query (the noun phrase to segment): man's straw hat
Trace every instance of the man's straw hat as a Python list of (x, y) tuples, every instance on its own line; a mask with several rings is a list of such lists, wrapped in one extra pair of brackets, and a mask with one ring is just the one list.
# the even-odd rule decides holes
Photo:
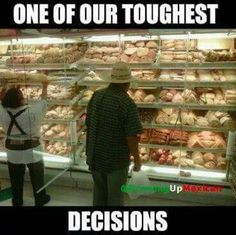
[(131, 71), (128, 64), (123, 62), (118, 62), (120, 63), (115, 64), (113, 68), (112, 67), (111, 78), (111, 83), (128, 83), (132, 80)]

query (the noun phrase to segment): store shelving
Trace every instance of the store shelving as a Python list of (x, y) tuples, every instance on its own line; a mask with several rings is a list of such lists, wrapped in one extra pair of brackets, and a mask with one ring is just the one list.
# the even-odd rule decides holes
[(80, 117), (85, 113), (85, 110), (83, 109), (77, 113), (73, 118), (66, 119), (54, 118), (56, 119), (45, 118), (43, 122), (45, 125), (45, 123), (50, 124), (64, 124), (74, 122), (78, 121), (77, 122), (80, 124), (84, 122), (80, 121)]
[[(80, 82), (81, 79), (79, 75), (77, 73), (77, 76), (56, 76), (48, 78), (48, 83), (54, 85), (67, 85), (67, 86), (76, 84), (76, 83)], [(26, 80), (28, 79), (22, 80), (12, 79), (7, 79), (8, 84), (13, 85), (33, 85), (31, 86), (38, 85), (42, 85), (43, 80), (39, 81), (41, 80), (35, 81), (37, 80)]]
[(65, 70), (70, 68), (70, 65), (68, 64), (58, 64), (54, 63), (56, 64), (8, 64), (4, 67), (1, 68), (4, 68), (13, 69), (29, 71), (34, 70)]
[(229, 178), (230, 185), (232, 190), (235, 197), (236, 199), (236, 144), (236, 132), (234, 131), (235, 132), (231, 132), (229, 136), (228, 145), (230, 145), (231, 149), (228, 149), (227, 153), (229, 161), (228, 167), (229, 171), (228, 170), (227, 175)]
[(234, 159), (231, 163), (231, 169), (230, 167), (231, 171), (232, 177), (235, 181), (236, 177), (236, 165)]
[(187, 104), (189, 103), (181, 104), (170, 103), (164, 102), (162, 102), (152, 106), (151, 104), (142, 104), (140, 103), (136, 105), (141, 108), (171, 108), (184, 109), (201, 110), (221, 111), (236, 111), (236, 106), (234, 105), (220, 105), (222, 106), (216, 105), (198, 104)]
[[(106, 86), (110, 80), (102, 80), (96, 81), (83, 79), (88, 71), (94, 70), (105, 71), (104, 74), (109, 73), (114, 64), (108, 63), (84, 63), (79, 61), (72, 63), (63, 63), (45, 64), (41, 63), (25, 64), (1, 64), (0, 69), (8, 69), (28, 71), (34, 70), (48, 73), (48, 76), (53, 76), (58, 80), (49, 82), (52, 84), (71, 84), (75, 83), (83, 88), (87, 87), (99, 87)], [(149, 35), (154, 36), (158, 33), (156, 40), (158, 43), (156, 60), (152, 63), (130, 63), (131, 69), (148, 70), (170, 70), (179, 69), (187, 71), (191, 69), (200, 70), (210, 70), (214, 69), (223, 70), (236, 70), (236, 61), (214, 62), (203, 62), (199, 63), (187, 62), (171, 62), (165, 63), (161, 62), (159, 55), (164, 51), (161, 45), (163, 40), (162, 34), (167, 36), (175, 34), (178, 36), (183, 33), (189, 41), (188, 30), (151, 30)], [(146, 81), (136, 79), (131, 82), (131, 88), (140, 89), (175, 88), (191, 89), (198, 88), (209, 88), (236, 89), (236, 81), (186, 81), (183, 75), (183, 80), (179, 81), (167, 81), (159, 80), (158, 75), (155, 80)], [(124, 42), (132, 40), (126, 38), (126, 36), (139, 36), (144, 34), (148, 34), (148, 30), (123, 30), (113, 30), (93, 31), (88, 30), (83, 32), (58, 33), (49, 35), (49, 37), (58, 37), (62, 39), (72, 39), (76, 42), (88, 42), (89, 47), (93, 43), (90, 36), (100, 35), (102, 41), (104, 36), (113, 33), (121, 35), (119, 48), (124, 49)], [(236, 105), (208, 105), (196, 103), (184, 103), (182, 104), (161, 102), (158, 98), (156, 103), (137, 103), (138, 108), (151, 109), (172, 108), (182, 110), (194, 110), (206, 112), (206, 110), (219, 111), (229, 111), (236, 112)], [(155, 178), (168, 178), (169, 173), (173, 179), (185, 181), (197, 179), (201, 182), (206, 181), (200, 174), (204, 175), (204, 171), (191, 170), (192, 176), (188, 179), (180, 178), (179, 173), (180, 167), (174, 167), (154, 165), (151, 163), (144, 166), (150, 177)], [(143, 128), (168, 129), (174, 129), (199, 132), (204, 131), (221, 132), (227, 135), (228, 131), (235, 130), (235, 128), (219, 127), (206, 127), (181, 125), (159, 124), (153, 122), (151, 123), (143, 123)], [(82, 100), (84, 89), (75, 95), (73, 99), (63, 100), (47, 100), (49, 106), (58, 105), (64, 105), (69, 106), (78, 105), (87, 108), (88, 100)], [(220, 153), (225, 154), (226, 149), (217, 149), (189, 148), (182, 146), (140, 144), (140, 146), (151, 148), (165, 148), (173, 150), (181, 149), (190, 152), (196, 151), (214, 153)], [(46, 119), (43, 123), (50, 124), (56, 123), (61, 124), (67, 124), (77, 122), (81, 125), (84, 125), (84, 121), (79, 121), (80, 113), (72, 119)], [(225, 176), (224, 170), (220, 172), (213, 170), (207, 170), (206, 176), (216, 181), (223, 181)], [(81, 138), (77, 138), (73, 137), (73, 146), (76, 147), (80, 144), (85, 142), (84, 135), (81, 133), (86, 131), (84, 127), (80, 132)], [(229, 34), (230, 30), (196, 30), (193, 34), (204, 32), (221, 33)], [(11, 83), (17, 85), (37, 85), (41, 82), (24, 81)], [(70, 142), (70, 138), (66, 139), (46, 138), (44, 140)], [(72, 153), (74, 159), (78, 157), (81, 153), (81, 149)], [(72, 168), (79, 169), (79, 162), (73, 160)], [(37, 33), (33, 36), (39, 40), (41, 36), (45, 38), (46, 34)], [(6, 54), (9, 56), (13, 55), (14, 51), (10, 51)], [(187, 53), (192, 52), (196, 52), (199, 50), (186, 50)], [(21, 37), (26, 38), (33, 37), (26, 34)], [(25, 51), (17, 51), (18, 55), (20, 52), (25, 53)], [(145, 39), (150, 40), (151, 36)], [(184, 50), (177, 51), (180, 52)]]
[(178, 145), (174, 146), (170, 145), (151, 144), (147, 143), (149, 144), (140, 143), (139, 145), (140, 147), (144, 147), (150, 149), (163, 149), (176, 150), (187, 151), (192, 152), (196, 151), (201, 152), (218, 153), (220, 153), (224, 154), (226, 151), (225, 149), (221, 149), (217, 148), (218, 149), (210, 148), (199, 148), (193, 147), (195, 148), (190, 148), (183, 146)]
[[(236, 106), (232, 105), (221, 105), (223, 106), (216, 105), (212, 105), (188, 104), (180, 104), (163, 102), (157, 103), (143, 103), (139, 102), (141, 103), (136, 103), (137, 107), (140, 108), (153, 109), (168, 108), (183, 109), (202, 110), (221, 111), (236, 111)], [(77, 103), (81, 106), (86, 106), (88, 105), (88, 101), (85, 101), (81, 100)]]
[[(159, 80), (158, 75), (155, 79), (147, 81), (136, 79), (132, 81), (130, 87), (134, 89), (152, 89), (164, 87), (167, 88), (182, 88), (186, 89), (203, 88), (214, 88), (231, 89), (236, 88), (236, 81), (186, 81), (183, 75), (182, 81), (167, 81)], [(158, 57), (156, 62), (152, 64), (139, 63), (135, 64), (130, 64), (131, 69), (147, 70), (146, 69), (152, 70), (179, 69), (186, 71), (190, 69), (194, 69), (211, 70), (216, 69), (223, 70), (236, 69), (236, 62), (211, 62), (193, 63), (189, 62), (181, 63), (160, 63)], [(158, 101), (154, 103), (136, 103), (138, 108), (152, 109), (171, 108), (182, 110), (212, 111), (236, 111), (235, 105), (230, 105), (226, 104), (222, 105), (214, 105), (195, 103), (180, 103), (163, 102), (158, 100), (158, 97), (156, 97)], [(199, 132), (204, 131), (221, 132), (227, 135), (228, 131), (236, 129), (235, 128), (221, 127), (209, 127), (211, 126), (204, 127), (196, 126), (178, 125), (158, 124), (151, 122), (153, 123), (143, 123), (143, 128), (168, 129), (174, 129)], [(209, 153), (226, 154), (226, 149), (196, 148), (190, 148), (178, 145), (179, 146), (163, 145), (155, 145), (147, 143), (149, 144), (140, 144), (140, 147), (153, 148), (164, 148), (172, 150), (181, 150), (189, 152), (199, 151), (200, 152)], [(149, 167), (148, 174), (149, 176), (154, 175), (151, 169), (157, 172), (159, 177), (161, 173), (157, 171), (161, 168), (168, 173), (170, 168), (174, 171), (175, 177), (179, 179), (179, 170), (174, 167), (166, 166), (167, 167), (150, 164), (148, 166), (145, 162), (145, 166)], [(88, 80), (82, 79), (79, 83), (79, 85), (87, 87), (95, 87), (104, 86), (109, 84), (109, 80), (105, 79), (101, 80)], [(83, 67), (95, 71), (110, 71), (112, 64), (83, 64), (77, 63), (78, 67)], [(224, 181), (224, 171), (220, 170), (216, 170), (216, 174), (220, 174), (215, 177), (223, 181)], [(87, 106), (89, 100), (83, 100), (83, 99), (78, 102), (81, 106)], [(214, 176), (213, 169), (208, 169), (206, 175), (210, 178), (210, 171)], [(193, 175), (199, 171), (191, 169)], [(183, 181), (188, 180), (181, 177)], [(168, 177), (166, 174), (163, 178)], [(204, 175), (200, 170), (200, 174)], [(192, 181), (194, 177), (190, 177)], [(182, 170), (187, 170), (185, 169), (179, 168)], [(196, 49), (191, 51), (197, 51)]]
[[(218, 81), (210, 82), (200, 82), (180, 81), (176, 81), (178, 82), (172, 81), (161, 81), (157, 80), (153, 81), (142, 81), (138, 80), (140, 81), (134, 81), (130, 83), (130, 88), (135, 89), (153, 89), (161, 87), (176, 88), (183, 88), (183, 87), (187, 89), (202, 88), (216, 88), (220, 87), (224, 89), (229, 89), (236, 88), (236, 81), (234, 82), (216, 82)], [(78, 83), (79, 85), (84, 86), (105, 86), (107, 85), (111, 82), (106, 80), (97, 81), (89, 80), (85, 80), (81, 79)]]
[[(76, 104), (81, 97), (79, 96), (81, 95), (78, 95), (76, 96), (70, 100), (69, 99), (65, 100), (61, 100), (49, 99), (46, 100), (49, 106), (59, 105), (72, 106)], [(29, 99), (27, 100), (29, 104), (32, 104), (39, 101), (40, 100), (33, 100)]]
[(230, 168), (231, 176), (230, 181), (232, 190), (233, 190), (234, 195), (236, 198), (236, 176), (235, 165), (233, 165), (232, 162)]
[(233, 130), (235, 130), (236, 132), (236, 127), (232, 128), (220, 127), (202, 127), (198, 126), (182, 125), (164, 124), (153, 124), (143, 123), (142, 125), (146, 130), (146, 128), (165, 129), (175, 129), (189, 131), (206, 131), (221, 132), (228, 133), (228, 131)]
[(190, 62), (182, 63), (161, 63), (154, 65), (157, 67), (155, 68), (164, 69), (235, 69), (236, 65), (236, 62), (231, 62), (228, 61), (224, 62), (210, 62), (194, 63)]
[[(144, 89), (147, 88), (154, 88), (163, 87), (180, 88), (184, 87), (189, 89), (198, 88), (216, 88), (220, 87), (224, 89), (229, 89), (236, 88), (236, 81), (229, 82), (229, 81), (222, 82), (222, 81), (203, 82), (187, 81), (161, 81), (157, 79), (155, 80), (146, 81), (142, 80), (134, 80), (130, 83), (130, 87), (135, 89), (140, 88)], [(107, 85), (111, 82), (108, 80), (98, 80), (100, 81), (92, 80), (87, 80), (81, 79), (78, 83), (79, 85), (84, 86), (96, 86)]]
[(47, 137), (42, 137), (42, 140), (46, 141), (55, 142), (65, 142), (70, 144), (71, 142), (72, 141), (68, 138), (61, 138)]
[[(23, 50), (17, 50), (17, 54), (15, 53), (16, 51), (12, 50), (12, 45), (10, 45), (8, 53), (9, 57), (8, 57), (1, 61), (1, 69), (8, 70), (8, 69), (16, 73), (21, 73), (20, 80), (17, 80), (18, 77), (11, 79), (6, 79), (7, 85), (18, 86), (37, 86), (41, 87), (44, 79), (49, 81), (49, 85), (58, 85), (68, 87), (72, 86), (76, 86), (76, 84), (80, 79), (80, 74), (77, 70), (76, 72), (70, 69), (70, 64), (66, 63), (23, 63), (19, 64), (15, 63), (10, 63), (5, 59), (9, 59), (11, 55), (12, 56), (22, 56), (24, 58), (25, 55), (35, 54), (35, 51), (31, 51), (31, 52)], [(44, 120), (42, 124), (61, 124), (68, 125), (69, 131), (69, 136), (61, 138), (49, 138), (42, 136), (41, 138), (42, 142), (49, 144), (54, 143), (67, 143), (71, 151), (66, 154), (65, 156), (61, 156), (56, 154), (50, 154), (46, 152), (41, 152), (42, 155), (45, 161), (45, 165), (48, 167), (53, 167), (62, 169), (70, 167), (74, 162), (75, 156), (74, 156), (78, 141), (78, 137), (76, 132), (76, 126), (75, 124), (79, 118), (80, 112), (72, 118), (68, 119), (56, 119)], [(47, 98), (47, 102), (49, 107), (54, 105), (71, 106), (77, 106), (77, 101), (81, 98), (79, 92), (76, 92), (72, 98), (64, 99), (60, 99), (54, 98), (54, 96)], [(29, 76), (25, 78), (22, 76), (22, 72), (26, 72), (30, 75), (31, 72), (36, 73), (44, 73), (48, 76), (42, 77), (42, 79), (34, 80), (34, 77)], [(30, 99), (26, 97), (28, 103), (30, 104), (39, 101)], [(34, 36), (39, 38), (43, 35), (38, 35)], [(67, 42), (63, 39), (63, 44)], [(38, 45), (40, 38), (36, 43)], [(78, 134), (80, 136), (81, 131)], [(26, 79), (28, 78), (32, 80)]]
[[(190, 182), (199, 184), (197, 183), (209, 184), (209, 182), (214, 185), (230, 185), (225, 180), (225, 175), (224, 171), (217, 169), (202, 169), (186, 167), (181, 170), (188, 171), (191, 175), (188, 177), (181, 177), (180, 174), (180, 169), (182, 169), (178, 166), (165, 165), (161, 165), (156, 162), (155, 162), (149, 161), (151, 162), (146, 162), (142, 164), (142, 171), (144, 171), (150, 178), (155, 180), (158, 174), (158, 179), (161, 180), (179, 181), (188, 183)], [(85, 143), (81, 145), (80, 156), (79, 163), (78, 165), (74, 165), (73, 164), (72, 169), (78, 170), (83, 172), (87, 172), (88, 170), (88, 166), (86, 163), (85, 152), (84, 154), (85, 148)], [(132, 169), (133, 164), (131, 161), (130, 170)]]
[[(222, 62), (210, 62), (194, 63), (190, 62), (182, 63), (175, 62), (177, 63), (159, 63), (158, 60), (154, 63), (130, 63), (130, 68), (133, 69), (141, 69), (139, 68), (146, 69), (235, 69), (236, 65), (236, 62), (228, 62), (230, 61)], [(115, 64), (101, 63), (82, 63), (78, 62), (73, 64), (72, 64), (68, 67), (76, 69), (79, 68), (102, 69), (111, 69), (114, 65)]]
[(148, 81), (144, 81), (138, 80), (131, 83), (131, 86), (134, 88), (145, 87), (165, 87), (178, 88), (182, 88), (182, 87), (190, 89), (195, 88), (216, 88), (220, 87), (226, 89), (236, 88), (236, 81), (228, 82), (230, 81), (221, 82), (223, 81), (216, 81), (208, 82), (202, 81), (204, 82), (188, 81), (161, 81), (157, 79), (157, 80)]
[(47, 100), (48, 104), (53, 105), (67, 105), (72, 106), (76, 104), (81, 97), (81, 95), (79, 94), (77, 95), (73, 98), (69, 100), (70, 99), (66, 100), (61, 100), (49, 99)]

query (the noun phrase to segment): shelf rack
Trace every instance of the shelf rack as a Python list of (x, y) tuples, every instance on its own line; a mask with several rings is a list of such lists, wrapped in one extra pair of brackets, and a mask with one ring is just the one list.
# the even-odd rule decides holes
[[(25, 71), (37, 70), (41, 71), (46, 70), (51, 72), (60, 70), (65, 72), (72, 71), (79, 73), (81, 68), (90, 69), (111, 69), (114, 64), (85, 64), (78, 62), (71, 64), (24, 64), (0, 65), (0, 68), (11, 68), (17, 70), (27, 70)], [(236, 69), (236, 62), (217, 62), (191, 63), (187, 62), (183, 63), (160, 63), (157, 61), (156, 63), (130, 64), (131, 69), (185, 69), (183, 70), (192, 69)], [(236, 81), (228, 82), (220, 82), (216, 81), (212, 82), (164, 81), (137, 81), (137, 80), (132, 83), (132, 88), (145, 87), (181, 87), (189, 88), (202, 87), (221, 87), (225, 89), (234, 88), (236, 87)], [(221, 107), (215, 105), (183, 104), (174, 104), (162, 102), (163, 103), (147, 104), (139, 103), (137, 107), (144, 108), (167, 108), (171, 107), (175, 108), (184, 109), (228, 111), (236, 111), (236, 108), (231, 105), (225, 105)], [(228, 132), (228, 128), (215, 128), (184, 126), (175, 126), (176, 129), (185, 129), (191, 131), (198, 131), (206, 130)], [(89, 35), (93, 35), (97, 33), (90, 30), (86, 32), (66, 33), (52, 34), (49, 36), (70, 37), (76, 37)], [(59, 104), (67, 105), (78, 104), (83, 106), (87, 106), (87, 102), (80, 101), (82, 92), (73, 102), (69, 101), (61, 102), (56, 101), (54, 102), (49, 100), (50, 105)], [(166, 35), (175, 33), (178, 34), (180, 33), (178, 30), (142, 30), (146, 33), (155, 34), (162, 34)], [(104, 82), (83, 81), (79, 79), (78, 80), (79, 85), (84, 86), (96, 86), (106, 85), (108, 81)], [(144, 127), (157, 128), (173, 128), (173, 125), (144, 124)], [(219, 149), (205, 149), (204, 151), (215, 152), (225, 152), (225, 150)], [(70, 120), (58, 120), (58, 123), (74, 122), (75, 118)], [(224, 32), (228, 33), (231, 30), (212, 30), (212, 32)], [(46, 35), (38, 33), (34, 35), (34, 36), (39, 38)], [(117, 30), (116, 33), (129, 33), (129, 31)], [(198, 148), (190, 149), (185, 147), (186, 151), (197, 151)], [(172, 149), (179, 149), (179, 146), (168, 146)], [(154, 145), (163, 149), (166, 146), (160, 145)], [(23, 37), (27, 38), (33, 36), (25, 34)], [(55, 120), (48, 120), (48, 123), (55, 123)], [(181, 33), (185, 33), (189, 31), (187, 29), (181, 31)], [(206, 30), (196, 30), (196, 32), (203, 32)], [(135, 30), (134, 33), (139, 33), (139, 30)], [(110, 34), (104, 31), (103, 33)], [(198, 150), (203, 152), (203, 149)], [(81, 38), (77, 39), (81, 41)]]

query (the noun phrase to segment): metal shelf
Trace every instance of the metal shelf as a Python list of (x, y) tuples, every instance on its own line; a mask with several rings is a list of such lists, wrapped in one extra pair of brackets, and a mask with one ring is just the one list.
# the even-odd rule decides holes
[[(144, 81), (142, 80), (136, 80), (131, 82), (130, 87), (135, 89), (140, 88), (146, 88), (153, 89), (161, 87), (186, 88), (190, 89), (197, 88), (218, 88), (229, 89), (236, 88), (236, 81), (224, 81), (226, 82), (218, 81), (207, 82), (183, 81), (160, 81), (157, 79), (155, 80)], [(106, 80), (83, 80), (83, 79), (78, 82), (78, 85), (83, 86), (96, 86), (107, 85), (112, 81)]]
[[(47, 80), (49, 85), (53, 84), (54, 85), (65, 85), (69, 86), (70, 85), (74, 85), (80, 81), (80, 76), (72, 76), (68, 77), (64, 76), (62, 76), (55, 79), (49, 79)], [(45, 81), (35, 80), (37, 81), (31, 80), (21, 80), (17, 81), (17, 79), (10, 79), (5, 81), (9, 84), (20, 85), (33, 85), (31, 86), (38, 85), (43, 85), (41, 84)]]
[[(136, 80), (132, 81), (130, 87), (133, 88), (138, 88), (142, 87), (146, 88), (150, 88), (154, 89), (160, 87), (170, 87), (177, 88), (175, 87), (184, 88), (190, 88), (188, 89), (197, 88), (219, 88), (229, 89), (236, 88), (236, 81), (223, 81), (225, 82), (219, 81), (214, 81), (210, 82), (202, 81), (204, 82), (188, 81), (160, 81), (158, 79), (154, 80), (150, 80), (148, 81), (142, 80)], [(106, 85), (110, 83), (112, 81), (106, 80), (83, 80), (83, 79), (78, 82), (78, 85), (83, 86), (97, 86)]]
[[(115, 63), (111, 64), (105, 63), (83, 63), (77, 62), (70, 65), (70, 68), (75, 68), (73, 69), (80, 68), (89, 68), (93, 70), (96, 69), (112, 69)], [(157, 69), (158, 67), (153, 63), (130, 63), (129, 65), (131, 69), (141, 69), (139, 68), (146, 69)]]
[[(182, 171), (180, 170), (184, 171), (199, 170), (199, 169), (199, 168), (187, 166), (183, 167), (185, 166), (180, 166), (180, 167), (179, 169), (179, 165), (174, 165), (160, 164), (156, 161), (152, 161), (150, 160), (147, 162), (143, 163), (144, 166), (151, 167), (155, 167), (153, 168), (157, 167), (166, 168), (167, 170), (170, 169), (176, 169)], [(202, 168), (200, 170), (203, 172), (207, 172), (208, 174), (208, 172), (221, 173), (225, 171), (221, 169), (214, 169), (216, 168), (212, 169)]]
[(133, 86), (138, 88), (139, 86), (146, 87), (155, 87), (153, 88), (162, 87), (170, 87), (177, 88), (175, 87), (186, 88), (209, 88), (207, 87), (214, 88), (219, 88), (232, 89), (232, 87), (236, 88), (236, 80), (234, 81), (214, 81), (210, 82), (205, 81), (201, 82), (193, 81), (159, 81), (158, 79), (156, 80), (144, 81), (140, 80), (134, 81), (131, 83)]
[(176, 150), (180, 150), (193, 152), (196, 151), (201, 152), (218, 153), (224, 153), (222, 154), (226, 153), (226, 150), (224, 149), (219, 149), (203, 148), (190, 148), (182, 146), (183, 147), (179, 146), (164, 145), (154, 144), (142, 144), (142, 143), (138, 145), (141, 147), (145, 147), (151, 149), (149, 148), (154, 148)]
[[(130, 63), (129, 65), (131, 69), (235, 69), (236, 67), (236, 61), (230, 62), (232, 61), (212, 62), (204, 62), (200, 63), (186, 62), (182, 63), (176, 62), (172, 62), (164, 63), (157, 61), (158, 62), (148, 63)], [(115, 65), (113, 64), (109, 64), (103, 63), (105, 64), (87, 63), (83, 63), (77, 62), (75, 63), (70, 65), (70, 68), (74, 68), (76, 69), (77, 67), (82, 68), (80, 67), (95, 69), (110, 69)]]
[(72, 118), (68, 119), (46, 119), (46, 118), (44, 119), (43, 124), (47, 124), (45, 123), (51, 124), (55, 123), (56, 124), (67, 124), (71, 122), (79, 121), (79, 124), (83, 123), (78, 119), (85, 113), (85, 111), (83, 108), (79, 113)]
[(231, 188), (233, 192), (234, 197), (236, 198), (236, 184), (234, 180), (232, 179), (230, 179), (231, 184)]
[(215, 105), (211, 105), (193, 104), (181, 104), (173, 103), (162, 102), (158, 103), (149, 103), (151, 104), (145, 103), (136, 103), (139, 109), (140, 108), (169, 108), (184, 109), (201, 110), (205, 110), (222, 111), (236, 111), (236, 106), (232, 105), (223, 105), (219, 106)]
[[(168, 103), (164, 102), (162, 103), (136, 103), (137, 107), (140, 108), (148, 108), (153, 109), (168, 108), (185, 109), (200, 110), (204, 110), (221, 111), (236, 111), (236, 106), (230, 105), (224, 105), (220, 106), (214, 105), (210, 105), (192, 104), (184, 104)], [(88, 105), (88, 101), (83, 101), (81, 100), (77, 103), (81, 106), (86, 106)]]
[(142, 126), (144, 127), (142, 128), (147, 128), (164, 129), (166, 128), (171, 129), (182, 129), (188, 131), (208, 131), (221, 132), (228, 133), (228, 131), (236, 130), (236, 128), (231, 128), (231, 129), (223, 127), (216, 128), (212, 127), (202, 127), (194, 126), (182, 125), (164, 124), (148, 124), (144, 123)]
[[(172, 62), (164, 63), (157, 61), (158, 62), (148, 63), (131, 63), (129, 64), (131, 69), (235, 69), (236, 67), (236, 61), (230, 62), (232, 61), (212, 62), (194, 63), (190, 62), (182, 63), (178, 63)], [(109, 64), (105, 63), (101, 64), (91, 63), (86, 63), (74, 62), (76, 63), (68, 64), (61, 63), (49, 64), (12, 64), (2, 65), (3, 68), (7, 68), (23, 70), (66, 70), (82, 68), (99, 69), (110, 69), (115, 65), (113, 64)]]
[(70, 65), (69, 64), (59, 63), (61, 64), (56, 63), (54, 64), (8, 64), (5, 66), (6, 68), (22, 70), (61, 70), (70, 69)]
[(106, 85), (110, 83), (110, 81), (102, 80), (85, 80), (83, 79), (79, 81), (78, 84), (80, 86), (97, 86)]
[(55, 99), (51, 100), (46, 100), (49, 102), (47, 103), (58, 105), (56, 104), (61, 105), (68, 105), (73, 106), (80, 98), (80, 94), (76, 96), (70, 100), (53, 100)]
[(230, 171), (232, 179), (235, 181), (236, 181), (236, 169), (234, 169), (234, 168), (231, 164), (230, 169)]
[[(151, 148), (162, 149), (179, 150), (191, 152), (198, 151), (198, 152), (215, 153), (220, 153), (224, 154), (226, 153), (226, 149), (222, 149), (216, 148), (218, 149), (210, 148), (194, 148), (190, 148), (183, 146), (181, 147), (179, 144), (178, 146), (168, 145), (152, 144), (148, 143), (139, 143), (139, 147), (144, 147), (149, 149)], [(79, 139), (79, 143), (86, 145), (86, 141), (83, 137), (83, 139)]]
[(73, 121), (77, 121), (77, 119), (45, 119), (43, 122), (43, 124), (54, 124), (52, 123), (59, 124), (65, 124), (69, 123)]
[(57, 142), (64, 142), (72, 144), (72, 143), (69, 139), (69, 137), (64, 138), (60, 138), (46, 137), (45, 137), (40, 138), (44, 141)]
[(179, 63), (172, 62), (164, 63), (158, 63), (156, 64), (157, 68), (162, 69), (235, 69), (236, 67), (236, 61), (231, 62), (229, 61), (224, 61), (220, 62), (209, 62), (195, 63), (191, 62)]
[(231, 159), (231, 166), (234, 167), (234, 168), (236, 172), (236, 159)]
[(77, 130), (76, 123), (70, 123), (70, 131), (67, 137), (56, 138), (50, 137), (45, 137), (45, 135), (44, 135), (46, 131), (43, 132), (42, 135), (41, 139), (45, 141), (60, 142), (65, 142), (69, 143), (74, 146), (78, 144), (79, 140), (82, 136), (84, 131), (86, 128), (85, 126), (82, 126), (80, 130), (77, 133)]
[[(72, 106), (77, 103), (77, 101), (81, 98), (81, 94), (79, 92), (79, 94), (72, 98), (73, 99), (68, 100), (64, 100), (48, 99), (46, 100), (48, 104), (48, 105), (52, 106), (53, 105), (63, 105)], [(27, 100), (30, 103), (34, 103), (39, 101), (41, 100), (29, 100), (31, 99)]]

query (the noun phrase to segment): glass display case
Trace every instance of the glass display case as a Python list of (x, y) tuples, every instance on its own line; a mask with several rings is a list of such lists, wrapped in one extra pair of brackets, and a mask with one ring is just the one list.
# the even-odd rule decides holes
[[(23, 37), (18, 40), (12, 38), (7, 40), (1, 39), (0, 80), (6, 80), (11, 86), (20, 85), (28, 101), (33, 102), (40, 97), (41, 81), (48, 80), (50, 84), (48, 88), (48, 103), (50, 107), (42, 127), (42, 139), (45, 145), (44, 157), (53, 163), (49, 167), (57, 167), (58, 162), (70, 159), (70, 168), (76, 171), (89, 171), (85, 161), (85, 146), (86, 126), (85, 128), (86, 107), (94, 91), (108, 85), (110, 72), (114, 63), (121, 61), (129, 63), (132, 71), (133, 79), (128, 93), (138, 106), (144, 131), (140, 138), (140, 154), (143, 164), (142, 168), (152, 179), (214, 184), (227, 184), (228, 161), (226, 155), (228, 132), (236, 130), (236, 40), (236, 30), (127, 30), (123, 31), (115, 30), (100, 31), (70, 32), (56, 34), (31, 36)], [(0, 155), (5, 156), (3, 150)]]

